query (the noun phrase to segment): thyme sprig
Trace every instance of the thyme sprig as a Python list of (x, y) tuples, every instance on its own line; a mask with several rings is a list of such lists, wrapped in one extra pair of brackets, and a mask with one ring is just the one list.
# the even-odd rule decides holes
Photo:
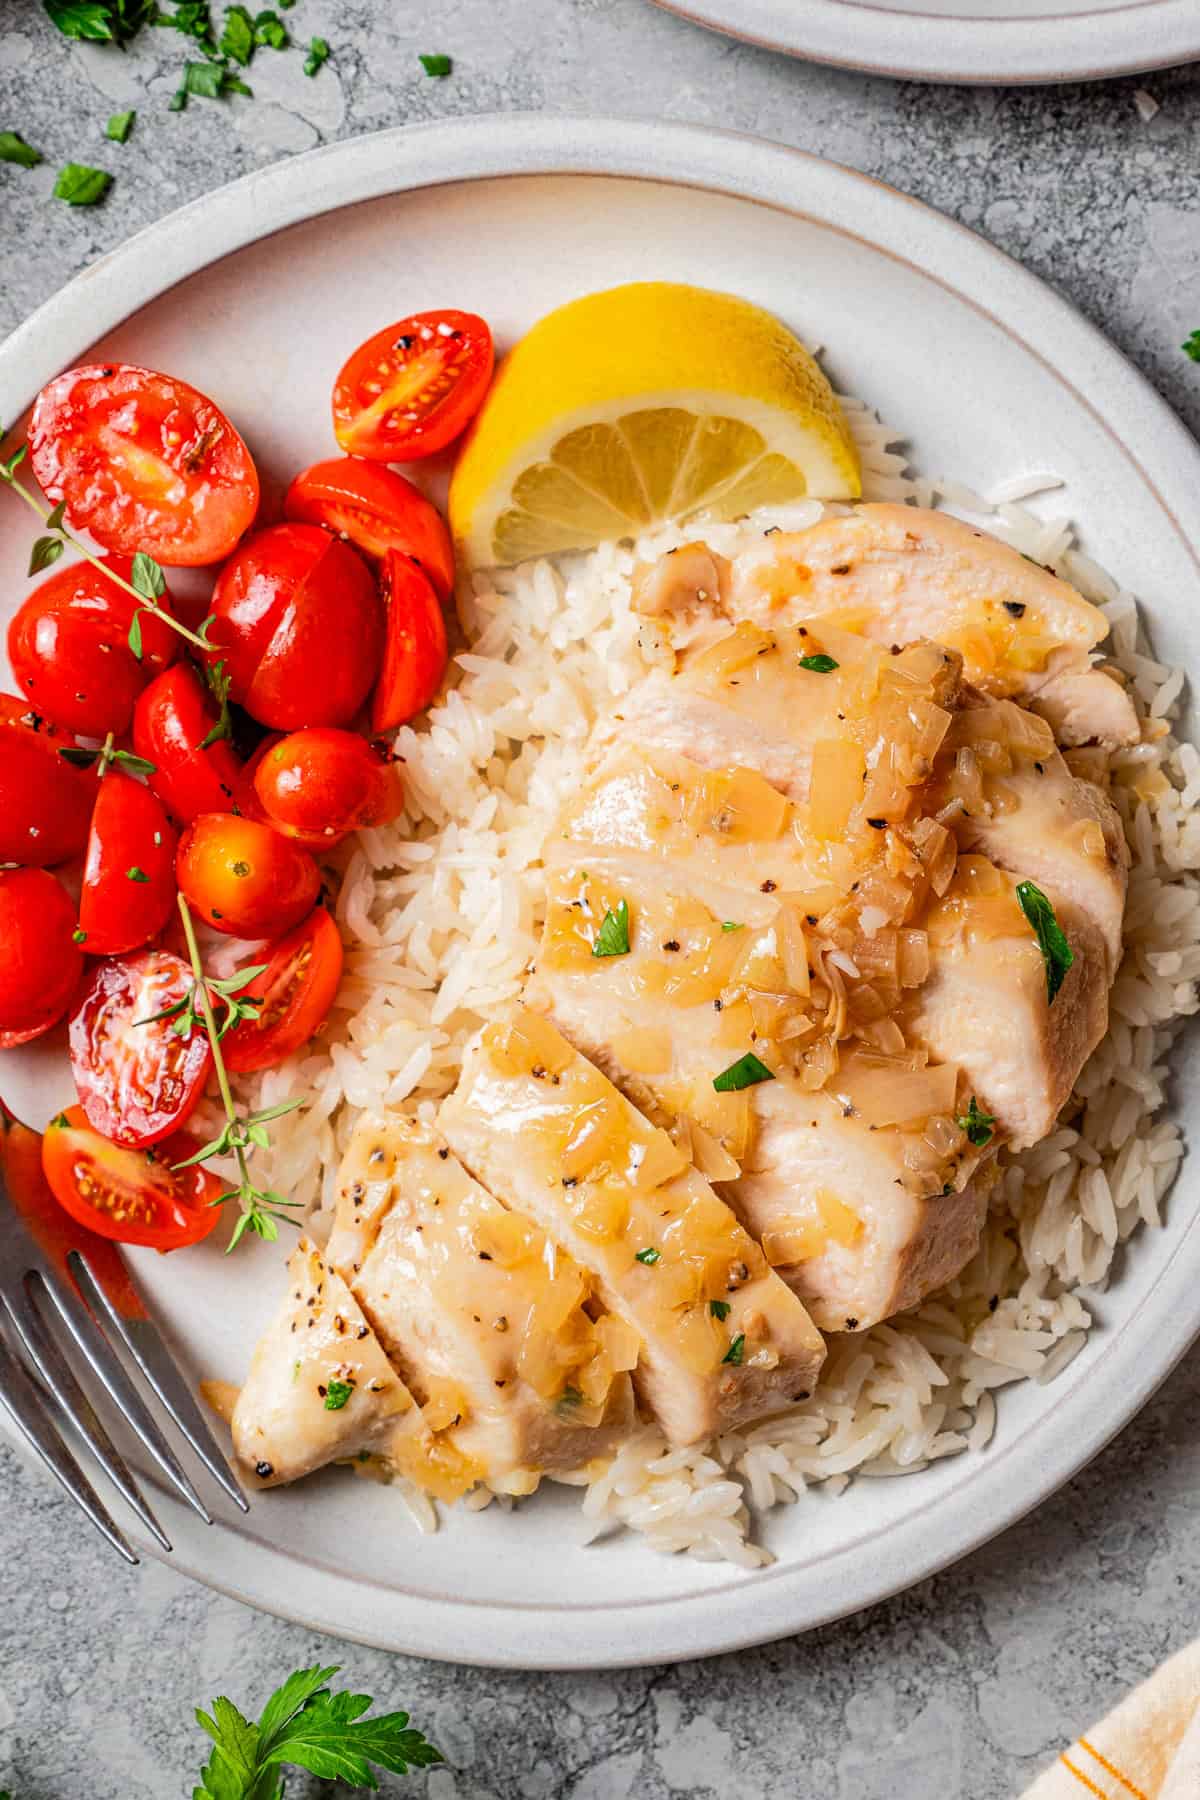
[(75, 766), (82, 768), (96, 767), (97, 776), (101, 780), (111, 766), (118, 765), (134, 775), (151, 775), (157, 772), (157, 764), (130, 751), (115, 747), (115, 734), (110, 731), (99, 749), (72, 745), (60, 747), (58, 753), (63, 759)]
[[(222, 1007), (223, 1015), (217, 1027), (217, 1037), (222, 1040), (239, 1022), (258, 1020), (263, 1002), (261, 997), (243, 992), (270, 965), (260, 964), (245, 968), (225, 980), (206, 978), (204, 983), (209, 993)], [(186, 995), (174, 1004), (135, 1023), (139, 1025), (173, 1020), (172, 1031), (182, 1037), (187, 1037), (197, 1030), (208, 1030), (197, 998), (199, 983), (194, 980)]]

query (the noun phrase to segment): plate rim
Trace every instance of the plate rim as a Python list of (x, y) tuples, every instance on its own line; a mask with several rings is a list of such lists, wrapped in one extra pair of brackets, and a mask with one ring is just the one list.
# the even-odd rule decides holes
[[(19, 418), (45, 380), (132, 314), (202, 268), (236, 251), (324, 213), (391, 194), (472, 180), (579, 174), (660, 182), (716, 192), (813, 220), (924, 272), (1014, 337), (1062, 381), (1116, 441), (1200, 572), (1200, 447), (1142, 374), (1066, 301), (976, 234), (878, 181), (813, 155), (751, 137), (680, 124), (572, 115), (506, 114), (397, 128), (352, 139), (258, 170), (171, 213), (93, 264), (39, 309), (0, 346), (0, 417)], [(552, 1671), (619, 1668), (724, 1653), (817, 1627), (884, 1599), (947, 1567), (1023, 1517), (1084, 1467), (1138, 1411), (1200, 1332), (1186, 1252), (1200, 1244), (1199, 1214), (1178, 1221), (1176, 1240), (1136, 1311), (1110, 1328), (1087, 1372), (1014, 1441), (983, 1458), (938, 1503), (934, 1533), (921, 1512), (885, 1532), (857, 1568), (828, 1573), (854, 1546), (843, 1546), (815, 1565), (751, 1573), (717, 1591), (607, 1608), (524, 1607), (396, 1594), (243, 1539), (225, 1515), (207, 1533), (182, 1509), (162, 1500), (161, 1511), (178, 1548), (166, 1561), (212, 1588), (311, 1629), (392, 1651), (481, 1666)], [(1105, 395), (1103, 412), (1087, 398), (1088, 391)], [(303, 1600), (294, 1584), (303, 1567)]]
[[(1200, 18), (1188, 0), (1135, 0), (1123, 7), (1079, 14), (975, 20), (951, 16), (886, 10), (865, 0), (653, 0), (663, 11), (738, 41), (819, 64), (896, 79), (970, 85), (1030, 85), (1097, 80), (1135, 73), (1147, 73), (1200, 59)], [(1074, 60), (1085, 47), (1086, 59)]]

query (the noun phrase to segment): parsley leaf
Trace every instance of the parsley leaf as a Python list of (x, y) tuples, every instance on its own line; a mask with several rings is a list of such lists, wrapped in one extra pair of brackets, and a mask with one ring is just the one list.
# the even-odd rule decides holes
[(257, 13), (254, 23), (254, 39), (256, 46), (265, 46), (278, 51), (285, 49), (290, 42), (285, 25), (274, 11), (267, 10)]
[(799, 667), (809, 671), (824, 674), (835, 671), (840, 665), (831, 657), (823, 652), (799, 658)]
[(712, 1085), (716, 1092), (738, 1091), (763, 1082), (775, 1079), (773, 1072), (752, 1052), (748, 1052), (714, 1078)]
[(185, 63), (182, 84), (169, 106), (173, 110), (181, 110), (190, 96), (218, 99), (232, 93), (252, 97), (252, 90), (227, 67), (215, 62)]
[(448, 77), (452, 73), (453, 64), (450, 56), (443, 54), (420, 54), (419, 60), (427, 76), (438, 78)]
[(67, 37), (78, 40), (113, 41), (116, 37), (114, 10), (107, 0), (45, 0), (45, 10), (53, 24)]
[(615, 911), (607, 911), (592, 946), (592, 956), (599, 958), (627, 955), (630, 949), (629, 928), (629, 912), (627, 900), (622, 899)]
[(745, 1346), (745, 1334), (739, 1333), (731, 1342), (727, 1351), (722, 1359), (722, 1363), (739, 1366), (743, 1363)]
[(89, 206), (97, 204), (103, 200), (113, 182), (113, 177), (105, 171), (70, 161), (59, 171), (53, 191), (54, 196), (73, 206)]
[(723, 933), (727, 933), (739, 930), (743, 928), (743, 923), (735, 921), (726, 920), (722, 922), (721, 928)]
[(324, 1400), (324, 1409), (330, 1411), (338, 1411), (345, 1407), (354, 1392), (354, 1383), (337, 1379), (331, 1379), (328, 1383)]
[(956, 1123), (965, 1134), (972, 1145), (981, 1148), (987, 1145), (993, 1135), (993, 1129), (996, 1122), (995, 1117), (984, 1112), (979, 1108), (976, 1097), (972, 1094), (967, 1112), (956, 1118)]
[(650, 1247), (638, 1251), (635, 1256), (636, 1261), (646, 1266), (653, 1266), (661, 1260), (661, 1252), (656, 1248)]
[(226, 8), (223, 28), (218, 47), (221, 52), (243, 66), (248, 65), (253, 55), (256, 43), (254, 22), (244, 5), (236, 4)]
[(322, 66), (328, 59), (331, 53), (329, 43), (323, 38), (315, 35), (310, 41), (308, 53), (304, 65), (304, 74), (309, 77), (315, 77)]
[(1032, 881), (1022, 881), (1016, 885), (1016, 897), (1026, 918), (1033, 930), (1044, 960), (1048, 1005), (1053, 1003), (1075, 958), (1066, 936), (1058, 922), (1052, 904), (1046, 895)]
[(26, 142), (19, 133), (3, 129), (0, 133), (0, 161), (28, 168), (36, 167), (43, 159), (40, 153)]
[(731, 1307), (729, 1302), (714, 1299), (709, 1301), (709, 1312), (717, 1319), (723, 1321), (728, 1317)]
[(124, 112), (112, 115), (107, 122), (105, 134), (108, 139), (122, 144), (128, 140), (136, 118), (136, 110), (129, 110)]
[(1200, 363), (1200, 329), (1192, 331), (1181, 347), (1185, 355), (1195, 362)]

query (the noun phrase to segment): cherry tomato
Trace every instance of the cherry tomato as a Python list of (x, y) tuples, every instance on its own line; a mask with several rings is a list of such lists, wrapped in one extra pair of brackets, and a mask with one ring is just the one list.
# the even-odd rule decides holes
[(227, 737), (204, 746), (205, 739), (218, 722), (219, 711), (202, 678), (187, 663), (178, 663), (151, 683), (140, 696), (134, 715), (133, 740), (136, 753), (156, 766), (147, 781), (174, 819), (183, 824), (205, 811), (245, 810), (252, 789), (241, 762)]
[(326, 1019), (336, 995), (343, 967), (343, 949), (335, 923), (323, 907), (317, 907), (302, 924), (273, 946), (267, 970), (250, 984), (249, 990), (262, 1001), (258, 1019), (240, 1021), (221, 1042), (228, 1069), (240, 1074), (275, 1066), (312, 1039)]
[(286, 730), (308, 725), (348, 724), (364, 701), (376, 673), (383, 633), (382, 611), (371, 573), (358, 553), (320, 527), (304, 524), (283, 524), (259, 533), (243, 546), (222, 571), (213, 597), (212, 661), (225, 660), (233, 698), (262, 723)]
[(335, 844), (358, 828), (387, 823), (398, 814), (402, 803), (402, 790), (397, 765), (382, 758), (362, 737), (350, 732), (328, 728), (312, 728), (287, 735), (267, 747), (257, 762), (253, 785), (267, 820), (277, 831), (317, 849)]
[(423, 573), (407, 558), (390, 552), (384, 563), (381, 584), (386, 613), (386, 634), (381, 671), (372, 701), (371, 728), (375, 735), (404, 723), (427, 706), (439, 689), (448, 658), (445, 622), (435, 591)]
[(78, 920), (89, 954), (112, 955), (138, 948), (157, 935), (167, 921), (175, 899), (174, 859), (176, 838), (161, 802), (148, 788), (117, 769), (111, 769), (99, 783), (86, 852)]
[(158, 1017), (188, 999), (193, 983), (191, 969), (182, 959), (165, 950), (154, 948), (98, 962), (73, 1007), (68, 1035), (72, 1067), (78, 1096), (91, 1125), (106, 1137), (121, 1144), (139, 1147), (158, 1141), (178, 1128), (194, 1109), (201, 1096), (213, 1062), (208, 1037), (201, 1027), (180, 1035), (173, 1029), (181, 1016)]
[(73, 764), (59, 753), (65, 748), (76, 748), (73, 736), (60, 731), (21, 699), (0, 693), (0, 861), (40, 867), (65, 861), (81, 852), (86, 842), (96, 786), (94, 774)]
[(476, 315), (451, 309), (416, 314), (375, 334), (358, 347), (339, 374), (333, 390), (333, 422), (338, 444), (347, 453), (381, 461), (411, 461), (434, 454), (455, 440), (478, 409), (491, 380), (494, 363), (493, 341), (487, 323)]
[(93, 364), (70, 369), (44, 386), (35, 403), (29, 429), (31, 468), (48, 499), (65, 502), (67, 519), (75, 529), (86, 529), (106, 549), (129, 555), (141, 550), (168, 566), (206, 565), (225, 558), (254, 520), (259, 500), (259, 479), (245, 443), (221, 411), (188, 383), (130, 364)]
[(308, 853), (257, 820), (225, 814), (202, 814), (190, 823), (180, 840), (176, 862), (177, 884), (192, 908), (219, 931), (248, 938), (271, 936), (290, 930), (315, 906), (320, 890), (320, 876), (315, 862)]
[[(139, 601), (89, 563), (82, 562), (56, 572), (30, 593), (8, 626), (8, 652), (18, 686), (29, 703), (67, 730), (98, 738), (127, 731), (137, 697), (149, 681), (174, 660), (181, 640), (172, 628), (142, 608), (140, 615), (142, 660), (135, 657), (127, 639)], [(131, 575), (131, 558), (108, 556), (103, 563), (127, 581)], [(156, 604), (170, 612), (170, 596), (164, 595)]]
[(181, 1132), (151, 1150), (126, 1148), (110, 1143), (90, 1126), (81, 1106), (73, 1106), (50, 1121), (43, 1139), (43, 1169), (58, 1203), (79, 1223), (99, 1235), (126, 1244), (147, 1246), (165, 1252), (198, 1242), (214, 1230), (222, 1209), (215, 1204), (225, 1184), (201, 1166), (179, 1169), (172, 1167), (195, 1153), (198, 1144)]
[(82, 952), (72, 938), (76, 928), (75, 908), (57, 877), (42, 869), (0, 870), (0, 1048), (10, 1048), (32, 1040), (51, 1028), (66, 1012), (83, 966)]
[(407, 554), (420, 564), (444, 602), (450, 598), (454, 583), (453, 549), (448, 527), (435, 507), (410, 481), (382, 464), (344, 456), (316, 463), (295, 478), (284, 499), (286, 518), (320, 525), (346, 538), (368, 557), (379, 560), (391, 549)]

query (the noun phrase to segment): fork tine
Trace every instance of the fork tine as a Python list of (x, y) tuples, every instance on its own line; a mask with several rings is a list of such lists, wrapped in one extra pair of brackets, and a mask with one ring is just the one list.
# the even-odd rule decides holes
[(105, 1538), (131, 1566), (136, 1566), (139, 1560), (107, 1512), (63, 1441), (48, 1415), (41, 1395), (32, 1377), (0, 1335), (0, 1402), (50, 1472)]
[(112, 1304), (81, 1253), (73, 1250), (68, 1257), (68, 1264), (88, 1302), (110, 1330), (117, 1334), (157, 1395), (168, 1414), (217, 1483), (243, 1512), (250, 1511), (246, 1496), (233, 1477), (186, 1380), (172, 1356), (157, 1326), (148, 1316), (126, 1321)]
[(166, 1552), (173, 1548), (137, 1486), (131, 1472), (71, 1370), (57, 1342), (50, 1335), (40, 1315), (25, 1296), (18, 1306), (7, 1293), (3, 1298), (10, 1318), (22, 1341), (31, 1364), (60, 1409), (86, 1443), (107, 1476)]
[(85, 1306), (56, 1280), (36, 1270), (26, 1275), (26, 1287), (37, 1303), (43, 1305), (49, 1298), (88, 1364), (126, 1420), (180, 1496), (210, 1525), (213, 1518), (192, 1484), (117, 1357)]

